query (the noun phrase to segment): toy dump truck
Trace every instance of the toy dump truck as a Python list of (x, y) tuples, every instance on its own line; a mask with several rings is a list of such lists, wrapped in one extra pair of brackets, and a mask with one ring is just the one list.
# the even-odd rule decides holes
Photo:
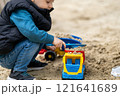
[[(58, 48), (54, 51), (47, 50), (43, 49), (38, 53), (40, 54), (44, 54), (42, 53), (46, 52), (45, 55), (45, 59), (48, 60), (54, 61), (57, 55), (62, 56), (64, 56), (65, 52), (64, 45), (61, 49), (59, 48)], [(80, 39), (82, 42), (82, 38), (72, 35), (71, 36), (75, 39), (65, 38), (58, 38), (62, 40), (66, 43), (66, 48), (75, 48), (79, 46), (82, 47), (86, 46), (86, 44), (82, 44), (80, 41), (74, 40), (76, 39)], [(53, 46), (53, 44), (45, 44), (48, 46)]]
[(77, 53), (76, 54), (72, 53), (65, 53), (65, 54), (63, 58), (63, 62), (64, 64), (62, 74), (62, 79), (65, 80), (84, 80), (84, 76), (85, 66), (83, 63), (84, 63), (85, 57), (84, 51), (77, 51)]
[[(46, 52), (45, 54), (45, 58), (48, 62), (48, 60), (53, 61), (54, 61), (57, 56), (57, 55), (62, 56), (65, 54), (65, 51), (59, 48), (55, 48), (57, 49), (54, 51), (42, 49), (41, 50), (39, 53), (40, 54), (44, 54), (44, 52)], [(52, 44), (51, 46), (53, 46)], [(50, 44), (49, 43), (49, 45), (50, 45)]]

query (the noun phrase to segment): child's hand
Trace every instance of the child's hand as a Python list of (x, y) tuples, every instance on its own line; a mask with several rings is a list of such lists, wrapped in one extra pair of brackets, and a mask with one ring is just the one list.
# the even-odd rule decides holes
[(54, 51), (55, 51), (56, 47), (54, 46), (46, 46), (46, 48), (51, 50)]
[(59, 48), (63, 48), (62, 47), (63, 44), (65, 49), (66, 47), (66, 46), (65, 42), (55, 37), (54, 38), (53, 45), (54, 45)]

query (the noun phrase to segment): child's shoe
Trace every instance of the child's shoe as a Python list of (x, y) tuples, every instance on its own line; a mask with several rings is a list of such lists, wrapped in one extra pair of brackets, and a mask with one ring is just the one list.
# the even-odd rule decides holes
[(35, 79), (37, 78), (33, 77), (26, 72), (14, 71), (13, 73), (12, 70), (8, 78), (6, 79), (9, 80), (37, 80)]
[(34, 62), (30, 62), (30, 64), (26, 67), (28, 67), (27, 71), (38, 70), (42, 69), (47, 65), (49, 64), (47, 63), (43, 63), (39, 61), (35, 60)]

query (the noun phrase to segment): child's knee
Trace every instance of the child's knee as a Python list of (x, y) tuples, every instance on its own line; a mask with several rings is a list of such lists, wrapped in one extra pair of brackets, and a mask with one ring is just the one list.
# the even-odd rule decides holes
[(40, 45), (39, 43), (35, 43), (28, 40), (25, 40), (25, 46), (26, 48), (30, 48), (34, 50), (35, 50), (39, 49)]

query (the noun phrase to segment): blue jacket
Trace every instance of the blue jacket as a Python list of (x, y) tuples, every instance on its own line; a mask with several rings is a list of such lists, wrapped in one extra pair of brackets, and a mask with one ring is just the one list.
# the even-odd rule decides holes
[(45, 31), (43, 30), (39, 30), (35, 24), (31, 15), (28, 11), (20, 9), (18, 10), (16, 10), (16, 11), (12, 13), (10, 17), (11, 23), (14, 23), (17, 27), (20, 32), (31, 41), (37, 43), (52, 43), (54, 38), (53, 37), (53, 36), (49, 34)]

